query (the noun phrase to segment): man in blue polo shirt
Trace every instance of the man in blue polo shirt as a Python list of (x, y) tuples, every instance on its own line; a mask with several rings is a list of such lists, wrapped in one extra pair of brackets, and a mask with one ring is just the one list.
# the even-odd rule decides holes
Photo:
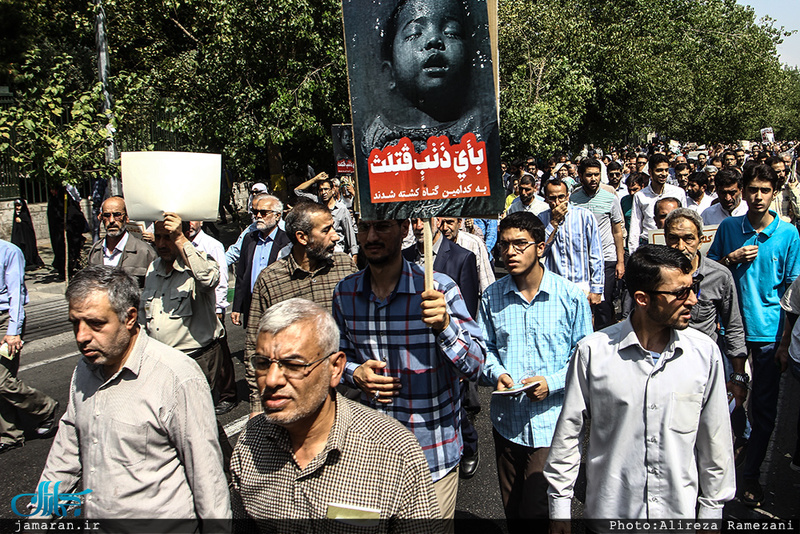
[[(744, 482), (740, 498), (748, 506), (759, 506), (763, 500), (763, 491), (758, 481), (761, 464), (764, 459), (777, 414), (777, 405), (780, 371), (773, 360), (783, 331), (783, 315), (780, 302), (782, 296), (800, 272), (800, 237), (797, 230), (792, 224), (782, 221), (775, 212), (768, 209), (777, 189), (778, 175), (770, 166), (758, 165), (746, 170), (743, 177), (744, 188), (743, 196), (749, 208), (746, 215), (726, 218), (720, 225), (707, 257), (717, 261), (731, 269), (739, 296), (747, 345), (752, 358), (753, 373), (751, 403), (753, 426), (743, 470)], [(744, 374), (739, 381), (750, 379)]]

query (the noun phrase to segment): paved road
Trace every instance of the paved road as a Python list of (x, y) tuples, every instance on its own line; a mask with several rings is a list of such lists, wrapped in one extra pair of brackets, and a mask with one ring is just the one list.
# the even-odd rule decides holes
[[(61, 404), (61, 411), (65, 407), (71, 373), (78, 359), (73, 337), (66, 319), (66, 307), (60, 299), (40, 302), (28, 308), (30, 324), (20, 375), (27, 383), (55, 397)], [(767, 501), (761, 510), (753, 511), (733, 502), (726, 506), (726, 516), (744, 519), (769, 517), (788, 518), (800, 516), (800, 474), (787, 468), (794, 445), (800, 385), (787, 374), (782, 381), (781, 409), (778, 428), (767, 460), (764, 481), (768, 483)], [(488, 388), (480, 388), (484, 411), (477, 416), (476, 424), (480, 437), (482, 462), (474, 479), (460, 482), (457, 509), (457, 518), (469, 520), (459, 523), (459, 531), (467, 530), (487, 534), (506, 532), (501, 520), (503, 515), (496, 478), (488, 408), (490, 392)], [(16, 494), (33, 492), (52, 440), (30, 440), (26, 443), (25, 447), (0, 456), (0, 518), (13, 518), (9, 502)], [(244, 338), (243, 330), (236, 328), (230, 334), (230, 345), (234, 351), (235, 365), (241, 398), (247, 398), (243, 367), (240, 361)], [(246, 403), (241, 403), (236, 409), (220, 418), (234, 443), (247, 417)], [(580, 503), (576, 503), (575, 510), (576, 516), (581, 510)]]

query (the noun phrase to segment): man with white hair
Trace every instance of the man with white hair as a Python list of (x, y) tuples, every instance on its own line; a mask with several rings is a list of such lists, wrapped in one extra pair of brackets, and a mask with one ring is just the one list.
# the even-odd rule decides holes
[(251, 358), (265, 415), (251, 419), (236, 446), (231, 463), (231, 492), (235, 519), (254, 521), (257, 528), (263, 531), (328, 529), (322, 522), (355, 517), (385, 522), (387, 531), (417, 532), (438, 531), (439, 509), (425, 457), (415, 437), (398, 422), (339, 394), (335, 390), (345, 370), (346, 356), (339, 348), (339, 330), (332, 316), (319, 305), (301, 298), (293, 298), (275, 304), (260, 318), (255, 355)]

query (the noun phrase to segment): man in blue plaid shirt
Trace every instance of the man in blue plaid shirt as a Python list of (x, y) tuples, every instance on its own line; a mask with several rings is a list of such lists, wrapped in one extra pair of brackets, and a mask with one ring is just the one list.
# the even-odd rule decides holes
[(434, 290), (424, 290), (424, 269), (405, 260), (401, 255), (402, 241), (409, 228), (409, 220), (363, 221), (358, 222), (358, 242), (369, 265), (366, 269), (343, 279), (336, 288), (332, 302), (333, 313), (341, 332), (341, 349), (348, 356), (343, 381), (361, 389), (363, 402), (397, 419), (416, 435), (427, 459), (443, 518), (453, 519), (458, 483), (457, 468), (462, 454), (462, 438), (460, 434), (460, 379), (477, 380), (485, 357), (485, 349), (480, 329), (468, 312), (458, 287), (452, 279), (440, 273), (434, 273)]
[(486, 363), (481, 376), (496, 388), (498, 393), (523, 385), (530, 388), (514, 393), (493, 394), (491, 408), (498, 476), (505, 514), (512, 532), (531, 530), (531, 523), (523, 524), (521, 520), (548, 519), (547, 485), (543, 470), (563, 402), (567, 365), (577, 342), (592, 331), (589, 302), (579, 286), (544, 268), (540, 261), (545, 248), (545, 226), (538, 217), (528, 212), (518, 212), (507, 216), (499, 224), (497, 245), (509, 275), (491, 285), (483, 294), (478, 318), (487, 347)]

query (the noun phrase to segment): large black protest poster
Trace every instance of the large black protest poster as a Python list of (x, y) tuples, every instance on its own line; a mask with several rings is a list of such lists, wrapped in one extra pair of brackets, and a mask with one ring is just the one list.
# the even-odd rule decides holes
[(414, 217), (495, 215), (502, 211), (505, 196), (501, 183), (499, 140), (487, 5), (486, 0), (342, 0), (357, 174), (363, 219), (380, 219)]

